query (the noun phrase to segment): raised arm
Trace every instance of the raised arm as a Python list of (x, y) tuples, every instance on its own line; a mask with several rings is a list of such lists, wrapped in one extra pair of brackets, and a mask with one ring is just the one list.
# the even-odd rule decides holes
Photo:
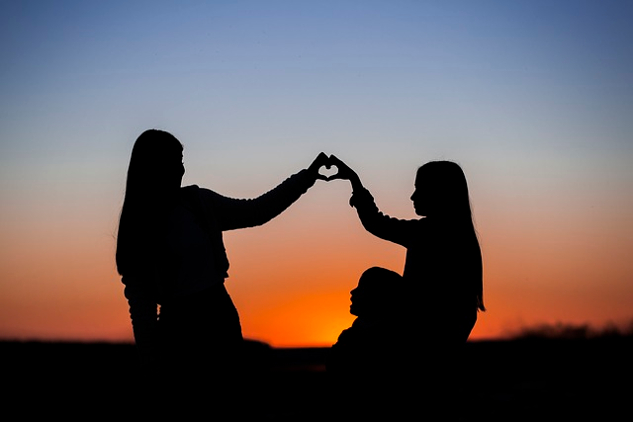
[(271, 190), (256, 198), (250, 199), (234, 199), (223, 196), (208, 190), (204, 190), (204, 200), (208, 206), (209, 211), (216, 217), (220, 230), (228, 230), (262, 225), (280, 214), (313, 186), (316, 180), (328, 180), (325, 176), (319, 174), (319, 169), (324, 166), (329, 167), (329, 159), (326, 154), (320, 153), (308, 167), (291, 176)]
[(330, 165), (338, 167), (338, 173), (332, 176), (328, 180), (341, 179), (350, 181), (352, 188), (352, 195), (350, 199), (350, 205), (356, 209), (360, 220), (364, 228), (369, 232), (378, 237), (401, 245), (406, 247), (411, 243), (410, 241), (416, 232), (415, 227), (419, 222), (418, 220), (403, 220), (391, 217), (380, 212), (371, 193), (363, 186), (358, 174), (333, 154), (330, 158)]

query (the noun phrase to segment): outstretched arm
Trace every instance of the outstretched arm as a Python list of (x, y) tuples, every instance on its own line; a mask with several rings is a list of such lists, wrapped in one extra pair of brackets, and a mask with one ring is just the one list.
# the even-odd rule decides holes
[(204, 200), (218, 221), (220, 230), (229, 230), (256, 226), (266, 223), (284, 211), (310, 188), (318, 180), (328, 180), (326, 176), (319, 173), (319, 169), (324, 166), (329, 167), (329, 157), (322, 151), (308, 167), (293, 175), (273, 189), (254, 199), (237, 199), (229, 198), (207, 190), (203, 190)]
[(363, 186), (358, 174), (342, 161), (332, 154), (330, 157), (330, 165), (338, 167), (338, 173), (332, 176), (328, 180), (341, 179), (350, 181), (352, 188), (352, 196), (350, 199), (350, 205), (356, 209), (360, 220), (366, 230), (379, 238), (399, 244), (406, 247), (414, 230), (415, 220), (402, 220), (388, 216), (379, 211), (370, 192)]

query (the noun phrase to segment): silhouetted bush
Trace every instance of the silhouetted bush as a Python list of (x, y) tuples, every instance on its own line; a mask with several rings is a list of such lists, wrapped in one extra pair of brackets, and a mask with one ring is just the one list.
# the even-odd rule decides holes
[(618, 325), (611, 322), (600, 328), (593, 327), (588, 324), (571, 324), (558, 322), (553, 324), (541, 324), (531, 327), (524, 327), (509, 337), (514, 340), (541, 339), (576, 340), (601, 339), (612, 338), (633, 338), (633, 319), (625, 324)]

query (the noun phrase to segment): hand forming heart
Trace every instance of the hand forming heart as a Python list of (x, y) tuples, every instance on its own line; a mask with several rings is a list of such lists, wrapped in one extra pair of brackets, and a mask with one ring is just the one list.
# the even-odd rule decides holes
[(323, 177), (323, 180), (328, 181), (335, 180), (333, 179), (339, 178), (339, 172), (340, 174), (339, 168), (335, 165), (324, 164), (324, 165), (319, 168), (319, 175)]
[(348, 180), (354, 173), (347, 165), (335, 156), (333, 155), (328, 156), (322, 152), (321, 152), (313, 162), (310, 167), (310, 169), (317, 179), (328, 181), (339, 179), (343, 179)]

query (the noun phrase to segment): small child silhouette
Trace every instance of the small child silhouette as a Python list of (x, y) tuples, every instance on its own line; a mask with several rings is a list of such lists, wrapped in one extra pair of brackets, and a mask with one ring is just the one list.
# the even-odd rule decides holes
[(397, 295), (401, 276), (393, 271), (378, 267), (372, 267), (364, 272), (360, 278), (357, 287), (350, 292), (351, 296), (350, 313), (357, 317), (350, 328), (344, 330), (340, 335), (336, 343), (332, 346), (328, 363), (328, 370), (337, 376), (350, 377), (349, 382), (359, 382), (369, 373), (373, 375), (377, 372), (388, 372), (390, 366), (389, 351), (393, 349), (392, 343), (397, 332), (398, 316)]
[[(398, 355), (404, 334), (399, 300), (400, 288), (402, 279), (400, 275), (390, 270), (378, 267), (371, 267), (361, 275), (357, 287), (351, 291), (350, 313), (357, 317), (350, 327), (342, 331), (336, 343), (331, 347), (327, 363), (327, 371), (333, 383), (334, 395), (339, 411), (348, 412), (350, 416), (358, 417), (365, 414), (392, 413), (394, 409), (393, 405), (396, 392), (395, 384), (400, 374)], [(369, 407), (359, 407), (357, 403), (374, 403)], [(344, 403), (337, 402), (344, 397)]]

